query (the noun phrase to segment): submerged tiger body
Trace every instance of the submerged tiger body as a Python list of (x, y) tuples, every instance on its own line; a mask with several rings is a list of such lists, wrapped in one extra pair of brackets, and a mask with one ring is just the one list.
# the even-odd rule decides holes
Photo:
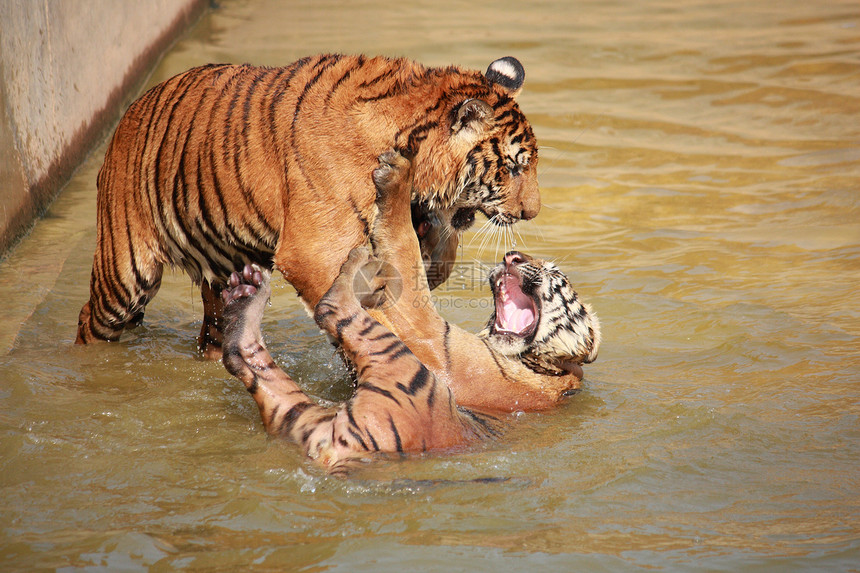
[[(267, 433), (296, 441), (306, 454), (332, 472), (346, 471), (353, 462), (380, 453), (420, 452), (458, 448), (495, 434), (502, 428), (491, 399), (464, 404), (460, 397), (471, 395), (463, 389), (474, 387), (492, 392), (495, 386), (482, 380), (456, 380), (446, 372), (437, 376), (398, 336), (372, 316), (374, 307), (393, 308), (402, 302), (395, 289), (390, 289), (385, 264), (362, 247), (352, 250), (334, 284), (316, 306), (314, 316), (319, 326), (333, 338), (355, 369), (357, 384), (354, 396), (343, 404), (327, 408), (317, 404), (275, 363), (264, 345), (260, 325), (270, 291), (268, 271), (247, 265), (242, 273), (234, 273), (224, 291), (226, 325), (224, 352), (225, 368), (244, 383), (258, 405)], [(595, 360), (600, 343), (600, 324), (589, 306), (582, 304), (565, 276), (553, 264), (511, 251), (489, 276), (496, 307), (481, 338), (471, 336), (499, 363), (517, 364), (545, 372), (544, 380), (581, 376), (580, 364)], [(396, 185), (398, 171), (404, 164), (391, 155), (373, 177), (383, 192), (381, 217), (398, 219), (404, 228), (409, 218), (386, 205), (386, 184)], [(391, 252), (390, 238), (382, 237), (376, 249), (381, 256)]]

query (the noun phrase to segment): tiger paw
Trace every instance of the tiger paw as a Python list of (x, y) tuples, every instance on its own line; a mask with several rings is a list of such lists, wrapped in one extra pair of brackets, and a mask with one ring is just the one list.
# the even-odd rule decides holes
[(383, 197), (407, 189), (411, 194), (412, 178), (412, 162), (402, 154), (396, 150), (392, 149), (381, 154), (378, 158), (379, 165), (373, 172), (372, 178), (377, 189), (377, 197)]
[(253, 315), (255, 319), (260, 320), (271, 293), (270, 284), (270, 273), (256, 265), (246, 265), (241, 273), (233, 272), (221, 293), (225, 306), (225, 316)]

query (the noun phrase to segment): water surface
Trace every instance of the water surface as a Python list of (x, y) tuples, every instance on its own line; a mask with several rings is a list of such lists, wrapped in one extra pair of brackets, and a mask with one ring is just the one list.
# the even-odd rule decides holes
[[(474, 3), (282, 2), (224, 1), (173, 48), (153, 74), (153, 84), (196, 64), (223, 61), (278, 65), (321, 51), (403, 55), (434, 65), (458, 64), (483, 70), (497, 56), (517, 55), (528, 75), (520, 101), (539, 138), (543, 209), (537, 220), (518, 226), (517, 248), (558, 261), (602, 319), (605, 340), (598, 361), (587, 368), (585, 390), (552, 413), (519, 415), (503, 440), (461, 454), (378, 463), (354, 480), (327, 479), (289, 445), (265, 438), (253, 401), (220, 365), (196, 360), (194, 341), (202, 311), (197, 292), (183, 274), (168, 276), (143, 325), (118, 344), (79, 348), (72, 345), (78, 311), (85, 300), (95, 237), (95, 179), (105, 148), (94, 152), (31, 234), (0, 265), (0, 561), (4, 570), (233, 570), (240, 568), (353, 571), (448, 570), (856, 570), (860, 555), (860, 147), (860, 11), (855, 2), (571, 2), (559, 1)], [(336, 400), (347, 394), (344, 371), (288, 286), (280, 280), (264, 326), (276, 358), (315, 396)], [(443, 314), (475, 330), (487, 317), (487, 290), (475, 269), (492, 262), (507, 246), (466, 235), (459, 272), (436, 295)], [(482, 477), (510, 478), (496, 483), (469, 482)]]

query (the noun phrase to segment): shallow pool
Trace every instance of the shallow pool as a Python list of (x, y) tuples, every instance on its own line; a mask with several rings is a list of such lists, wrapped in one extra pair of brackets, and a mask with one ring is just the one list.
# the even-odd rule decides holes
[[(324, 477), (288, 444), (266, 439), (251, 397), (219, 364), (197, 360), (194, 341), (203, 309), (196, 290), (184, 275), (169, 276), (141, 326), (116, 344), (80, 348), (73, 345), (78, 310), (85, 300), (95, 239), (95, 179), (105, 147), (94, 152), (33, 231), (0, 265), (0, 570), (209, 570), (270, 569), (324, 571), (466, 570), (850, 570), (860, 562), (860, 11), (855, 2), (549, 1), (461, 5), (447, 0), (397, 5), (370, 0), (352, 3), (224, 0), (169, 52), (152, 77), (153, 84), (201, 62), (226, 61), (278, 65), (321, 50), (406, 55), (432, 65), (458, 64), (481, 69), (498, 56), (517, 55), (528, 75), (520, 101), (541, 143), (542, 212), (535, 221), (518, 226), (517, 248), (558, 261), (603, 320), (604, 341), (598, 361), (587, 368), (585, 390), (552, 413), (519, 415), (502, 440), (458, 455), (380, 462), (351, 480)], [(264, 325), (275, 357), (315, 396), (337, 400), (347, 395), (346, 374), (291, 290), (281, 279)], [(510, 247), (471, 233), (465, 237), (459, 272), (435, 294), (442, 313), (463, 326), (477, 330), (489, 312), (480, 270)]]

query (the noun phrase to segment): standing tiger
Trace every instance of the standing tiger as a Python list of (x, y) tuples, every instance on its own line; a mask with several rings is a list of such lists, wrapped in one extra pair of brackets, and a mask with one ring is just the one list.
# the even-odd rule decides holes
[[(485, 74), (455, 67), (429, 68), (409, 60), (320, 54), (280, 69), (216, 64), (192, 69), (154, 87), (133, 103), (119, 123), (98, 176), (97, 239), (88, 301), (80, 312), (76, 343), (118, 339), (124, 327), (141, 322), (145, 307), (159, 289), (164, 264), (181, 268), (201, 284), (205, 316), (198, 343), (205, 356), (220, 357), (222, 300), (218, 296), (231, 272), (249, 262), (279, 270), (312, 309), (332, 284), (352, 248), (391, 235), (389, 261), (405, 278), (417, 275), (426, 282), (418, 241), (409, 218), (399, 230), (378, 221), (377, 193), (370, 175), (381, 152), (392, 148), (405, 150), (413, 157), (412, 187), (402, 201), (408, 212), (412, 198), (443, 216), (470, 220), (478, 210), (502, 226), (536, 216), (541, 206), (536, 174), (537, 146), (532, 128), (514, 100), (524, 82), (524, 70), (517, 60), (508, 56), (492, 63)], [(580, 383), (575, 376), (547, 381), (528, 368), (500, 367), (493, 356), (460, 340), (465, 333), (444, 323), (433, 308), (408, 295), (382, 318), (436, 374), (460, 379), (479, 378), (498, 388), (493, 405), (513, 410), (551, 407), (565, 390)], [(483, 402), (480, 392), (464, 399)], [(418, 279), (403, 282), (417, 289)]]

